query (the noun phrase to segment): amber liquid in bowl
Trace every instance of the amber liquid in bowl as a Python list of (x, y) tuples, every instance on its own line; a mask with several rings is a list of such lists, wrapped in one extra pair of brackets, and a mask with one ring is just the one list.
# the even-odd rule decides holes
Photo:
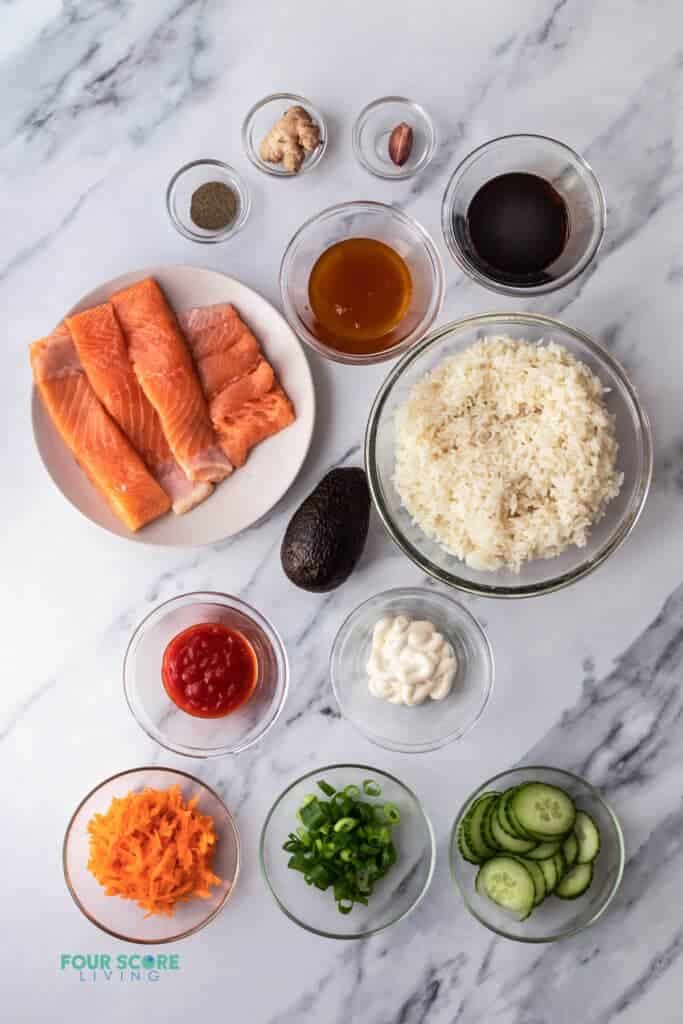
[(394, 333), (409, 309), (413, 289), (410, 271), (405, 261), (393, 248), (373, 238), (358, 237), (343, 240), (332, 245), (319, 256), (311, 272), (308, 285), (309, 302), (314, 319), (313, 331), (322, 342), (339, 351), (354, 354), (370, 354), (384, 350), (401, 340)]

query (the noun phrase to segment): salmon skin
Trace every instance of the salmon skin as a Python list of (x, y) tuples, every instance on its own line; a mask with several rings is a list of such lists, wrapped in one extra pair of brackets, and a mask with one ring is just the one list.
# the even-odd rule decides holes
[(180, 514), (189, 511), (212, 493), (213, 487), (211, 483), (190, 480), (175, 460), (163, 432), (160, 419), (141, 388), (129, 358), (125, 340), (113, 307), (109, 302), (66, 318), (66, 322), (82, 365), (94, 392), (137, 451), (156, 480), (171, 498), (174, 512)]
[(107, 500), (115, 514), (134, 532), (169, 510), (171, 503), (169, 497), (148, 471), (139, 455), (97, 398), (85, 374), (68, 328), (61, 323), (51, 335), (32, 344), (30, 348), (30, 359), (37, 388), (54, 425), (90, 479)]
[(176, 460), (191, 481), (218, 482), (231, 474), (233, 466), (219, 445), (195, 366), (174, 314), (157, 282), (151, 278), (147, 278), (113, 295), (111, 301), (123, 332), (132, 366), (142, 390), (160, 418), (164, 434)]
[(272, 367), (263, 357), (259, 343), (232, 304), (227, 303), (190, 310), (180, 314), (179, 321), (194, 357), (209, 405), (212, 422), (218, 434), (222, 448), (234, 466), (243, 466), (252, 447), (294, 422), (295, 413), (290, 400), (278, 382)]

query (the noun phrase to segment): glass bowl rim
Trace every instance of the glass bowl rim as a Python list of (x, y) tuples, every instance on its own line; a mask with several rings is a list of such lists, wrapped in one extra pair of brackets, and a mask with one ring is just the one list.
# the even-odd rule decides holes
[[(448, 180), (441, 204), (441, 225), (445, 243), (451, 256), (465, 274), (478, 284), (497, 293), (521, 298), (548, 294), (568, 285), (584, 272), (596, 256), (604, 240), (607, 222), (607, 206), (604, 192), (596, 173), (586, 159), (564, 142), (550, 136), (534, 133), (511, 133), (490, 139), (471, 150), (458, 164)], [(474, 266), (465, 258), (452, 230), (453, 203), (458, 184), (464, 173), (484, 152), (502, 144), (518, 140), (532, 140), (562, 150), (581, 170), (593, 188), (599, 210), (597, 237), (578, 262), (559, 277), (543, 284), (528, 287), (509, 285), (497, 281)]]
[[(148, 765), (119, 771), (106, 778), (91, 789), (79, 802), (69, 819), (62, 844), (62, 865), (65, 882), (73, 901), (79, 910), (88, 920), (102, 931), (116, 939), (140, 945), (161, 945), (182, 940), (200, 931), (213, 920), (224, 907), (233, 894), (241, 869), (241, 843), (239, 830), (235, 819), (223, 800), (213, 788), (202, 780), (184, 770), (155, 765)], [(129, 775), (135, 775), (144, 772), (159, 772), (182, 776), (212, 796), (222, 808), (233, 835), (236, 854), (236, 865), (234, 875), (221, 901), (204, 920), (176, 935), (158, 939), (133, 938), (119, 933), (103, 924), (85, 908), (78, 895), (70, 877), (67, 862), (67, 850), (72, 831), (78, 814), (96, 793), (110, 783)]]
[[(370, 365), (393, 359), (416, 345), (430, 329), (441, 312), (445, 293), (445, 272), (439, 251), (429, 232), (417, 220), (395, 205), (375, 200), (352, 200), (334, 204), (319, 211), (304, 221), (293, 234), (284, 251), (279, 268), (279, 285), (285, 319), (300, 339), (317, 353), (335, 362), (351, 365)], [(428, 256), (433, 272), (433, 284), (431, 304), (434, 308), (428, 323), (424, 328), (416, 328), (405, 339), (388, 349), (379, 352), (360, 355), (338, 351), (320, 342), (301, 322), (290, 302), (286, 286), (287, 275), (294, 250), (307, 230), (317, 224), (333, 219), (346, 212), (361, 211), (387, 213), (417, 234)]]
[[(344, 619), (333, 640), (328, 661), (328, 670), (333, 692), (339, 708), (343, 716), (358, 732), (380, 748), (402, 753), (413, 754), (427, 753), (439, 749), (465, 737), (481, 719), (491, 699), (495, 681), (495, 660), (491, 643), (486, 631), (474, 614), (463, 604), (450, 594), (445, 594), (434, 588), (419, 586), (406, 586), (386, 589), (365, 599), (352, 609)], [(340, 698), (336, 678), (333, 669), (333, 660), (341, 637), (351, 620), (368, 605), (379, 598), (385, 600), (398, 595), (418, 595), (425, 594), (436, 597), (439, 601), (456, 607), (464, 616), (473, 632), (483, 641), (483, 646), (486, 652), (486, 680), (483, 687), (484, 696), (475, 716), (465, 726), (436, 741), (427, 743), (394, 743), (379, 738), (371, 731), (364, 728), (356, 719), (349, 716)]]
[[(394, 181), (406, 180), (420, 173), (431, 163), (437, 148), (437, 130), (433, 119), (427, 110), (419, 103), (405, 96), (395, 95), (389, 95), (380, 97), (366, 104), (357, 115), (352, 128), (352, 143), (354, 154), (358, 162), (368, 173), (381, 180)], [(427, 127), (429, 135), (429, 143), (421, 159), (412, 167), (406, 170), (398, 167), (395, 173), (381, 171), (371, 165), (366, 159), (362, 151), (360, 140), (360, 132), (370, 114), (387, 103), (402, 104), (417, 112)]]
[[(252, 105), (247, 112), (242, 123), (241, 133), (242, 145), (246, 155), (252, 165), (262, 173), (274, 178), (285, 180), (299, 178), (313, 169), (320, 163), (327, 149), (329, 137), (329, 131), (326, 119), (320, 110), (304, 96), (287, 92), (276, 92), (267, 95)], [(249, 140), (249, 131), (253, 120), (258, 113), (269, 104), (281, 100), (292, 101), (297, 105), (304, 107), (317, 123), (321, 130), (321, 140), (316, 150), (308, 161), (304, 161), (298, 172), (288, 172), (277, 169), (279, 165), (270, 166), (260, 159)]]
[[(123, 659), (123, 685), (126, 702), (135, 721), (147, 736), (164, 749), (174, 754), (204, 760), (220, 757), (235, 756), (249, 749), (261, 741), (274, 726), (282, 713), (289, 689), (290, 673), (289, 662), (285, 645), (277, 629), (264, 615), (251, 605), (236, 596), (216, 591), (190, 591), (170, 598), (155, 606), (139, 621), (129, 639)], [(266, 727), (257, 733), (251, 741), (229, 749), (221, 748), (207, 753), (204, 748), (194, 748), (182, 745), (174, 746), (153, 735), (138, 717), (132, 705), (129, 693), (129, 662), (134, 652), (133, 647), (142, 635), (151, 618), (169, 606), (189, 598), (200, 599), (222, 599), (217, 602), (225, 607), (235, 608), (253, 620), (257, 626), (261, 628), (282, 660), (281, 687), (282, 691), (274, 715)]]
[[(213, 158), (200, 158), (184, 164), (174, 172), (166, 188), (166, 206), (169, 217), (173, 225), (181, 236), (199, 244), (217, 244), (228, 240), (240, 231), (247, 221), (251, 210), (251, 192), (247, 183), (233, 167), (223, 161)], [(223, 229), (208, 236), (200, 235), (184, 225), (176, 214), (172, 201), (175, 190), (180, 179), (189, 171), (195, 168), (204, 166), (219, 168), (231, 181), (238, 193), (239, 207), (236, 218)]]
[[(624, 369), (608, 350), (585, 333), (555, 318), (535, 313), (512, 313), (497, 312), (476, 315), (449, 322), (437, 328), (411, 347), (391, 370), (380, 386), (371, 406), (364, 439), (364, 459), (369, 488), (374, 506), (385, 529), (392, 540), (404, 554), (425, 573), (446, 586), (478, 596), (511, 599), (534, 597), (558, 591), (583, 578), (597, 568), (627, 540), (641, 517), (649, 492), (653, 474), (653, 440), (649, 417)], [(587, 348), (598, 361), (606, 364), (622, 385), (632, 404), (640, 435), (644, 468), (634, 487), (636, 495), (635, 508), (594, 557), (585, 559), (575, 568), (543, 582), (526, 584), (517, 587), (476, 583), (440, 569), (422, 556), (394, 525), (381, 497), (381, 487), (373, 456), (378, 420), (389, 395), (407, 367), (428, 348), (449, 335), (471, 326), (493, 324), (500, 321), (558, 329), (565, 332)]]
[[(354, 940), (367, 938), (383, 931), (407, 917), (420, 903), (429, 889), (433, 878), (436, 862), (436, 840), (433, 826), (422, 802), (413, 790), (390, 772), (365, 764), (337, 762), (323, 765), (300, 776), (284, 788), (272, 804), (267, 814), (262, 827), (259, 841), (259, 860), (262, 874), (276, 903), (285, 916), (308, 932), (327, 938), (338, 940)], [(268, 827), (276, 810), (286, 796), (297, 786), (311, 778), (336, 769), (345, 769), (364, 772), (385, 777), (397, 785), (411, 797), (418, 809), (424, 822), (429, 839), (430, 861), (426, 879), (418, 895), (406, 909), (383, 924), (350, 934), (343, 934), (326, 931), (307, 924), (302, 920), (282, 902), (269, 877), (265, 862), (264, 852)]]
[[(528, 944), (547, 944), (577, 934), (597, 921), (609, 907), (617, 892), (621, 883), (625, 867), (625, 843), (623, 831), (618, 818), (611, 805), (597, 788), (584, 778), (569, 770), (548, 765), (524, 764), (498, 773), (484, 782), (471, 792), (459, 809), (449, 833), (448, 848), (448, 858), (451, 877), (462, 900), (469, 913), (487, 929), (504, 938)], [(605, 811), (612, 825), (618, 850), (618, 867), (615, 879), (605, 899), (587, 921), (554, 935), (546, 937), (530, 937), (515, 935), (493, 925), (482, 917), (471, 905), (456, 875), (453, 865), (453, 852), (458, 826), (476, 794), (495, 785), (500, 779), (522, 772), (552, 772), (565, 777), (587, 789), (591, 796)]]

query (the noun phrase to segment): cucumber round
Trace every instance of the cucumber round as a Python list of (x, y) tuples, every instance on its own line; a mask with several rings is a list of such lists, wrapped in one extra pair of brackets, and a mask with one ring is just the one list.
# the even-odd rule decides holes
[(536, 843), (532, 840), (521, 839), (506, 832), (500, 823), (497, 811), (500, 801), (493, 807), (493, 813), (489, 813), (488, 820), (489, 828), (493, 842), (500, 851), (516, 854), (527, 854), (535, 849)]
[(521, 921), (528, 917), (535, 905), (536, 891), (533, 878), (526, 865), (514, 858), (505, 856), (496, 856), (486, 862), (478, 871), (475, 886), (479, 895), (487, 897)]
[(593, 876), (593, 866), (591, 862), (586, 864), (578, 864), (571, 868), (558, 885), (555, 890), (555, 895), (562, 899), (571, 900), (578, 898), (586, 892), (592, 882)]
[(526, 858), (538, 861), (545, 860), (552, 858), (557, 852), (561, 850), (562, 844), (561, 840), (539, 842), (532, 850), (525, 854)]
[(511, 801), (516, 791), (517, 787), (512, 787), (504, 792), (499, 801), (497, 807), (497, 815), (500, 825), (506, 832), (514, 837), (526, 840), (533, 839), (529, 835), (524, 832), (514, 818), (511, 806)]
[(553, 857), (555, 864), (558, 879), (558, 883), (564, 876), (568, 870), (564, 855), (560, 849)]
[(456, 838), (457, 846), (461, 856), (467, 861), (474, 864), (479, 864), (483, 861), (470, 850), (464, 830), (463, 824), (462, 820), (458, 826)]
[(542, 860), (532, 862), (537, 864), (542, 871), (544, 876), (546, 889), (546, 894), (549, 895), (554, 891), (559, 881), (559, 877), (555, 858), (555, 856)]
[(571, 831), (575, 823), (576, 810), (572, 800), (562, 789), (542, 783), (531, 783), (521, 785), (510, 799), (510, 810), (514, 821), (518, 822), (522, 830), (531, 836), (544, 840), (551, 840), (565, 835)]
[(497, 800), (498, 794), (493, 792), (488, 792), (479, 797), (468, 810), (462, 822), (462, 827), (467, 847), (478, 861), (483, 861), (494, 856), (497, 852), (495, 848), (487, 843), (484, 838), (482, 828), (484, 817), (492, 801)]
[(499, 798), (497, 795), (496, 797), (488, 802), (487, 806), (482, 818), (481, 829), (482, 837), (486, 845), (495, 851), (499, 848), (492, 831), (492, 818), (495, 814), (496, 808)]
[(568, 868), (572, 868), (577, 861), (579, 849), (578, 839), (574, 833), (570, 833), (564, 841), (562, 845), (562, 851)]
[(581, 864), (591, 863), (599, 854), (601, 842), (599, 830), (594, 820), (585, 811), (577, 811), (574, 827), (574, 831), (578, 844), (578, 855), (576, 863)]
[(537, 862), (518, 857), (518, 859), (531, 874), (534, 884), (535, 893), (534, 906), (538, 905), (545, 899), (547, 892), (544, 873)]

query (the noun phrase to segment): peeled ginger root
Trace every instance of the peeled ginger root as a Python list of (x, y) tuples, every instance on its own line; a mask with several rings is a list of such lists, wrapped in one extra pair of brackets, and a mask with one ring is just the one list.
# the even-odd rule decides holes
[(297, 173), (300, 169), (307, 153), (313, 152), (320, 144), (321, 139), (320, 128), (303, 107), (297, 105), (289, 108), (261, 142), (259, 153), (264, 162), (281, 163), (284, 170), (289, 173)]

